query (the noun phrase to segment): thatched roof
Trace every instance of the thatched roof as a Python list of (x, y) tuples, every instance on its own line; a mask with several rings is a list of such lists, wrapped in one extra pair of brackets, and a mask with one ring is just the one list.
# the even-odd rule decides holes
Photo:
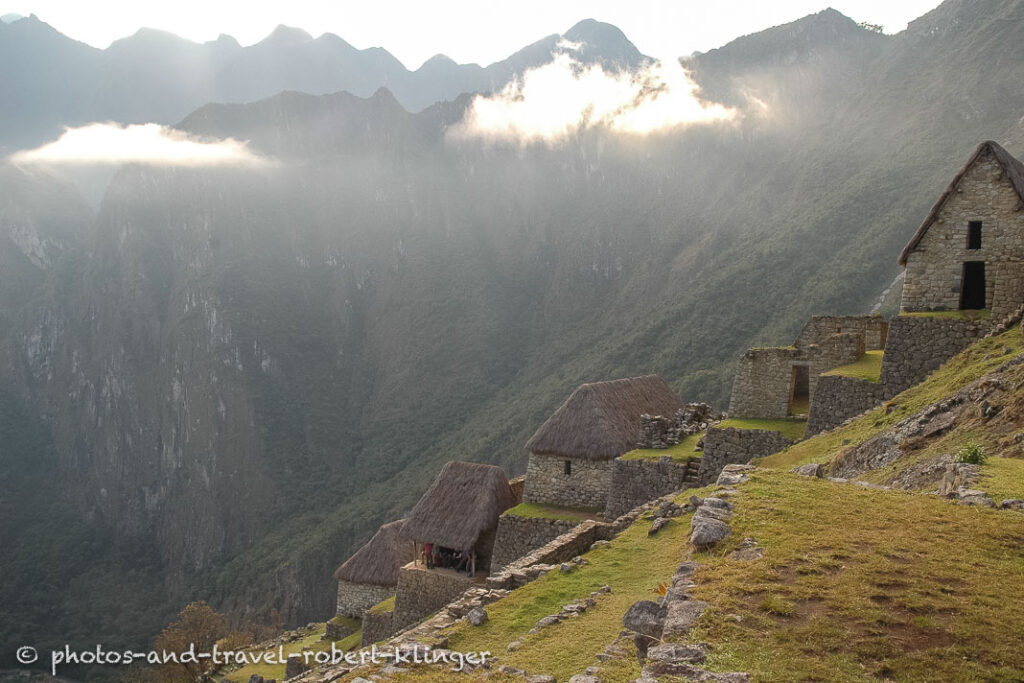
[(363, 584), (371, 584), (385, 586), (395, 586), (398, 581), (399, 568), (414, 559), (414, 550), (412, 542), (401, 538), (400, 534), (405, 520), (398, 520), (381, 526), (374, 536), (337, 569), (334, 575), (337, 580)]
[(407, 518), (401, 534), (405, 538), (424, 543), (432, 543), (457, 550), (468, 549), (475, 545), (481, 533), (496, 526), (500, 515), (515, 503), (506, 475), (501, 468), (490, 465), (457, 461), (449, 461), (443, 468)]
[(536, 432), (527, 443), (526, 448), (533, 453), (596, 460), (614, 458), (636, 448), (641, 414), (672, 416), (683, 404), (663, 379), (656, 375), (643, 376), (581, 385)]
[(979, 145), (963, 167), (952, 180), (930, 211), (924, 221), (900, 254), (898, 261), (900, 265), (905, 266), (909, 255), (917, 246), (928, 230), (938, 217), (947, 200), (954, 194), (961, 180), (978, 159), (987, 152), (991, 152), (1010, 181), (1020, 200), (1024, 204), (1024, 164), (1008, 153), (1004, 148), (994, 141), (985, 141)]

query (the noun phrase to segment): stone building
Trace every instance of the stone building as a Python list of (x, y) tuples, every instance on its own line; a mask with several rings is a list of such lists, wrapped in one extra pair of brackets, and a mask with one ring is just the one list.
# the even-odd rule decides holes
[(900, 255), (898, 262), (906, 268), (901, 307), (902, 312), (989, 309), (994, 319), (999, 319), (1013, 312), (1024, 300), (1024, 165), (995, 142), (987, 141), (980, 144), (940, 197)]
[(507, 477), (501, 468), (491, 465), (450, 460), (445, 465), (409, 515), (401, 531), (401, 537), (419, 545), (428, 544), (457, 551), (468, 550), (475, 555), (476, 565), (485, 571), (490, 562), (498, 520), (501, 513), (517, 503)]
[(584, 384), (578, 387), (530, 439), (526, 445), (529, 455), (523, 501), (528, 502), (578, 508), (604, 509), (615, 469), (614, 459), (636, 447), (641, 415), (673, 415), (683, 405), (664, 380), (655, 375)]
[(337, 605), (337, 615), (355, 618), (362, 618), (364, 611), (393, 595), (397, 587), (399, 568), (414, 559), (413, 542), (401, 539), (400, 534), (404, 520), (398, 520), (381, 526), (374, 536), (337, 569), (334, 576), (338, 582)]
[(792, 347), (751, 348), (741, 356), (730, 399), (729, 416), (735, 418), (781, 419), (808, 414), (822, 373), (857, 361), (865, 352), (885, 348), (889, 324), (879, 316), (814, 316), (804, 327)]

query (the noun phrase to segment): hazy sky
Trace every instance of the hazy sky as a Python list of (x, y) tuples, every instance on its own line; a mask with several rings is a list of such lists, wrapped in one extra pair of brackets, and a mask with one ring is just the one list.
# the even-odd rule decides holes
[(383, 46), (413, 70), (434, 54), (443, 53), (460, 62), (489, 64), (546, 35), (563, 32), (579, 20), (590, 17), (617, 25), (644, 53), (657, 57), (673, 57), (716, 48), (736, 37), (793, 20), (831, 6), (854, 19), (883, 25), (889, 34), (903, 30), (908, 22), (938, 5), (940, 0), (819, 0), (587, 0), (524, 0), (496, 3), (473, 0), (442, 0), (410, 2), (351, 0), (295, 0), (273, 3), (208, 0), (177, 0), (173, 2), (150, 2), (143, 0), (0, 0), (0, 13), (35, 14), (65, 34), (101, 48), (143, 26), (166, 30), (196, 41), (214, 40), (221, 32), (235, 36), (244, 46), (261, 40), (279, 23), (301, 27), (315, 36), (325, 32), (335, 33), (359, 48)]

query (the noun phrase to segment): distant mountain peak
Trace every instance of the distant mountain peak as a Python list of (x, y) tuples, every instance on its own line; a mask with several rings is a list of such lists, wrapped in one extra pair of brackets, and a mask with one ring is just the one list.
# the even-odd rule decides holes
[(0, 23), (10, 24), (15, 22), (26, 18), (26, 16), (15, 13), (8, 13), (0, 17)]
[(638, 66), (647, 60), (644, 56), (619, 28), (613, 25), (588, 18), (577, 23), (560, 37), (565, 41), (582, 44), (577, 52), (583, 62), (600, 62), (607, 68), (630, 68)]
[(258, 44), (265, 45), (277, 45), (300, 44), (310, 42), (314, 39), (309, 33), (300, 28), (287, 26), (281, 23), (262, 41)]

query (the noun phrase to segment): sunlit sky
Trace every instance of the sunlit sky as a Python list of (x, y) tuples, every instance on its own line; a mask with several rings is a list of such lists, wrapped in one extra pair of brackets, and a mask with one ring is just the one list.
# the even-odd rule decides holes
[(299, 27), (316, 36), (331, 31), (359, 48), (383, 46), (412, 70), (437, 53), (444, 53), (459, 63), (489, 64), (548, 34), (562, 33), (582, 18), (592, 18), (617, 25), (646, 54), (664, 59), (720, 47), (733, 38), (797, 19), (831, 6), (854, 19), (882, 25), (889, 34), (905, 29), (907, 23), (940, 4), (938, 0), (805, 0), (573, 0), (524, 0), (496, 3), (477, 0), (442, 0), (410, 2), (351, 0), (292, 0), (276, 3), (199, 0), (156, 2), (133, 0), (0, 0), (0, 14), (34, 14), (66, 35), (101, 48), (144, 27), (157, 28), (200, 42), (214, 39), (222, 32), (233, 36), (245, 46), (259, 41), (280, 24)]

